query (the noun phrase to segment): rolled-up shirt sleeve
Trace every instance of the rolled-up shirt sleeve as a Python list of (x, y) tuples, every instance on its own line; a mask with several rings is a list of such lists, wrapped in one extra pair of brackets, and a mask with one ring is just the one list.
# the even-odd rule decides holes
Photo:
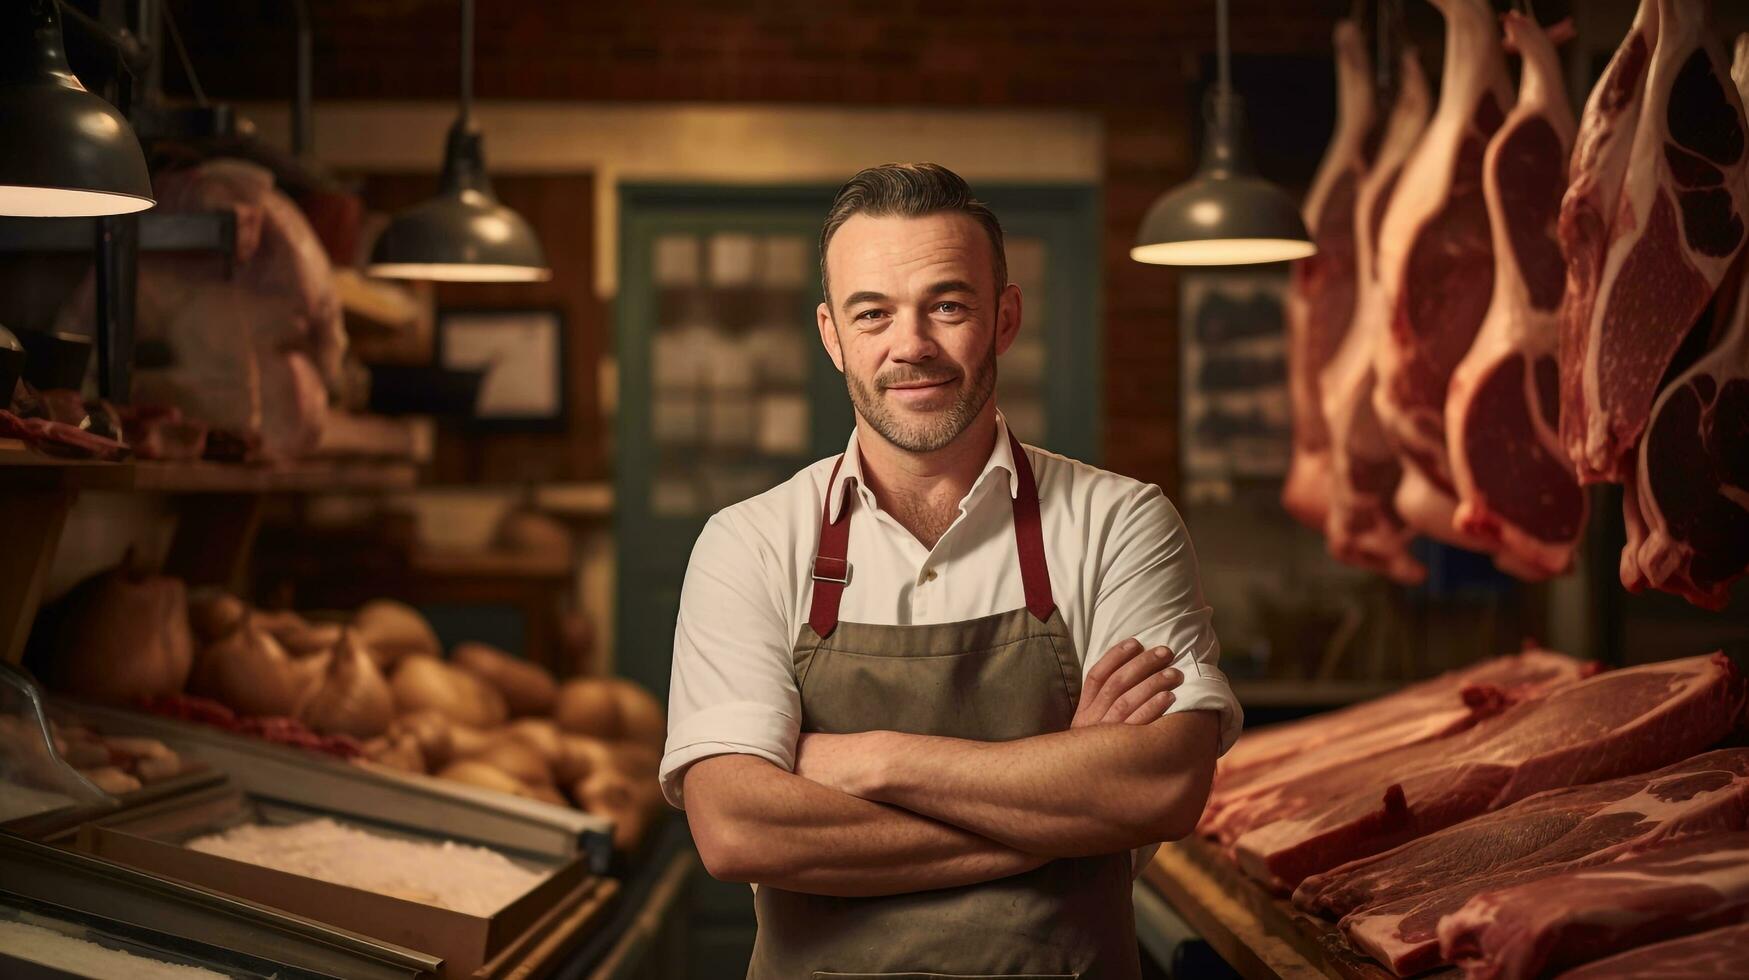
[(743, 534), (721, 513), (709, 520), (694, 547), (684, 581), (676, 625), (669, 702), (669, 729), (659, 777), (664, 796), (674, 807), (684, 808), (682, 785), (686, 767), (708, 756), (739, 753), (763, 758), (784, 769), (792, 770), (799, 731), (800, 701), (792, 666), (786, 614), (764, 563), (772, 557)]
[(1183, 519), (1157, 486), (1147, 486), (1132, 497), (1113, 523), (1106, 545), (1100, 583), (1091, 619), (1090, 643), (1083, 673), (1112, 646), (1133, 636), (1147, 647), (1166, 646), (1174, 653), (1173, 663), (1185, 676), (1167, 713), (1197, 710), (1217, 711), (1221, 721), (1218, 754), (1224, 754), (1238, 738), (1243, 724), (1243, 712), (1219, 666), (1219, 643), (1212, 625), (1212, 612), (1201, 591), (1196, 555)]

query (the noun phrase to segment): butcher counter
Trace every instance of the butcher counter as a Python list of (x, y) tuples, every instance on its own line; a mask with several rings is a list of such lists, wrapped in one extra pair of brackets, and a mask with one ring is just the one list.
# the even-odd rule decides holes
[[(1187, 926), (1247, 980), (1296, 980), (1327, 976), (1344, 980), (1391, 980), (1393, 974), (1350, 948), (1334, 924), (1305, 914), (1285, 899), (1276, 897), (1244, 874), (1211, 843), (1195, 836), (1164, 845), (1142, 874), (1134, 892), (1138, 939), (1158, 963), (1171, 964)], [(1454, 967), (1424, 975), (1430, 978), (1459, 977), (1462, 971)]]

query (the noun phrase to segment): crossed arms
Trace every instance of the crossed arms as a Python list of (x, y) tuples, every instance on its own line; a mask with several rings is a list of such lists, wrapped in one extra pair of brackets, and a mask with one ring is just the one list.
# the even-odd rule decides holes
[(1027, 871), (1053, 858), (1108, 853), (1184, 836), (1192, 830), (1206, 800), (1218, 744), (1218, 717), (1210, 711), (1191, 711), (1160, 717), (1180, 676), (1167, 652), (1127, 640), (1102, 658), (1089, 674), (1074, 721), (1069, 730), (1003, 742), (985, 742), (887, 732), (800, 736), (795, 774), (753, 755), (725, 754), (696, 761), (683, 775), (689, 820), (701, 858), (712, 876), (816, 894), (855, 896), (891, 894), (976, 883)]

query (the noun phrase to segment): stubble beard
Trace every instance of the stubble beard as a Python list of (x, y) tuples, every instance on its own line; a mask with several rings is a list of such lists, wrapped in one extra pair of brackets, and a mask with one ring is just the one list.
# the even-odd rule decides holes
[(946, 409), (921, 422), (909, 422), (901, 418), (885, 401), (880, 392), (886, 388), (877, 378), (873, 388), (851, 372), (845, 372), (849, 396), (858, 414), (892, 445), (911, 453), (931, 453), (946, 447), (961, 435), (982, 410), (993, 394), (997, 374), (995, 343), (993, 337), (990, 346), (954, 402)]

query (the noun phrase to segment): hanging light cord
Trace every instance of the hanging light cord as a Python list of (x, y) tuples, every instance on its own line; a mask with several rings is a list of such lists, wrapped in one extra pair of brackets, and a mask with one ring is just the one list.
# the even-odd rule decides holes
[(1217, 0), (1217, 64), (1218, 72), (1217, 105), (1218, 120), (1224, 131), (1230, 127), (1230, 103), (1232, 95), (1230, 65), (1228, 11), (1228, 0)]
[(461, 117), (464, 122), (470, 119), (473, 95), (474, 53), (474, 0), (462, 0), (462, 14), (461, 37), (462, 50), (461, 69)]
[(165, 4), (161, 7), (164, 23), (180, 61), (197, 104), (203, 108), (210, 105), (185, 46), (175, 18), (169, 4)]

